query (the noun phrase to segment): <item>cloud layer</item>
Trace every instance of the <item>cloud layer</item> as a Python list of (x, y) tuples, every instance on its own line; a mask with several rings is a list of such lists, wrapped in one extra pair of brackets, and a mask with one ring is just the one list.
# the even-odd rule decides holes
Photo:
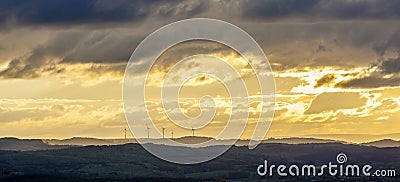
[[(186, 18), (201, 17), (215, 18), (231, 22), (249, 33), (260, 45), (266, 54), (275, 72), (277, 88), (277, 103), (276, 114), (270, 132), (271, 136), (292, 136), (304, 134), (339, 133), (383, 133), (399, 131), (400, 107), (400, 24), (400, 0), (375, 0), (361, 1), (349, 0), (337, 1), (315, 0), (275, 0), (245, 1), (221, 0), (191, 1), (143, 0), (136, 1), (122, 0), (109, 1), (99, 0), (52, 0), (22, 1), (5, 0), (0, 2), (0, 91), (0, 110), (0, 131), (3, 135), (60, 137), (81, 136), (112, 137), (121, 136), (125, 121), (121, 104), (121, 85), (126, 64), (135, 48), (148, 34), (169, 23)], [(149, 84), (155, 91), (149, 93), (151, 114), (162, 123), (167, 121), (160, 104), (157, 84), (161, 83), (171, 65), (188, 56), (207, 53), (225, 58), (244, 72), (250, 68), (237, 59), (238, 55), (224, 45), (202, 41), (184, 42), (164, 52), (149, 78)], [(208, 78), (199, 77), (192, 80), (182, 91), (183, 110), (194, 117), (199, 112), (197, 97), (203, 93), (214, 93), (220, 105), (214, 126), (220, 130), (229, 114), (227, 95)], [(250, 122), (254, 122), (259, 114), (260, 101), (250, 100)], [(182, 79), (192, 70), (203, 68), (196, 63), (183, 68), (175, 75), (177, 79)], [(135, 65), (134, 74), (144, 74), (143, 65), (139, 62)], [(216, 131), (205, 130), (200, 134), (211, 135)], [(251, 134), (251, 128), (245, 131), (245, 138)], [(255, 99), (258, 95), (253, 89), (250, 93)], [(204, 65), (219, 71), (224, 70), (208, 65)], [(251, 79), (251, 74), (246, 74), (247, 79)], [(184, 135), (187, 131), (175, 135)]]

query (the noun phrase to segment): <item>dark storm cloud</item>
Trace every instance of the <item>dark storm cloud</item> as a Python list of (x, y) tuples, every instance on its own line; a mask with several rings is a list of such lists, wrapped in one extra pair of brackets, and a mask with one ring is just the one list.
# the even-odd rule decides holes
[[(391, 87), (400, 86), (400, 30), (398, 30), (388, 36), (388, 38), (373, 45), (372, 50), (376, 53), (377, 61), (374, 63), (372, 63), (369, 69), (374, 68), (376, 69), (373, 73), (366, 75), (362, 75), (357, 78), (341, 82), (336, 85), (337, 87), (352, 88), (366, 88), (387, 87)], [(385, 59), (385, 55), (389, 50), (393, 50), (397, 52), (397, 58), (389, 58)]]
[[(22, 0), (18, 1), (8, 0), (0, 1), (0, 29), (4, 28), (8, 30), (17, 29), (21, 27), (33, 27), (38, 26), (46, 30), (50, 27), (57, 27), (68, 28), (64, 31), (55, 30), (49, 36), (53, 36), (55, 32), (55, 37), (39, 45), (34, 47), (28, 52), (16, 56), (11, 59), (5, 69), (0, 70), (0, 77), (7, 78), (35, 78), (48, 73), (58, 73), (64, 71), (60, 64), (91, 63), (110, 63), (110, 68), (98, 67), (94, 67), (88, 70), (93, 72), (104, 71), (114, 71), (121, 72), (121, 68), (120, 63), (127, 62), (134, 49), (138, 44), (151, 30), (151, 23), (141, 23), (147, 26), (139, 26), (131, 22), (144, 22), (150, 17), (154, 20), (160, 20), (173, 21), (173, 17), (178, 19), (195, 15), (204, 11), (208, 6), (206, 1), (177, 1), (155, 0), (140, 0), (136, 1), (124, 0), (107, 1), (103, 0), (40, 0), (34, 1)], [(122, 25), (113, 25), (117, 23), (130, 23), (134, 28), (130, 31), (115, 30)], [(80, 27), (70, 28), (76, 25), (86, 27), (90, 27), (94, 29), (81, 29)], [(104, 29), (98, 26), (103, 26)], [(115, 62), (117, 66), (113, 65)]]
[(400, 58), (396, 58), (398, 59), (390, 59), (383, 62), (381, 67), (383, 72), (387, 74), (400, 73)]
[(398, 77), (384, 78), (383, 75), (379, 74), (373, 74), (373, 75), (361, 78), (358, 78), (346, 81), (341, 82), (336, 85), (337, 87), (348, 88), (370, 88), (387, 87), (391, 87), (400, 86), (400, 77)]
[(9, 25), (70, 25), (74, 24), (87, 25), (94, 23), (125, 22), (141, 20), (149, 16), (155, 16), (161, 18), (177, 15), (181, 16), (192, 16), (203, 11), (207, 6), (206, 2), (201, 1), (197, 2), (176, 1), (156, 0), (137, 0), (133, 1), (127, 0), (115, 0), (111, 1), (101, 0), (38, 0), (34, 1), (26, 0), (20, 0), (16, 1), (12, 0), (4, 0), (0, 2), (0, 28)]
[(116, 32), (107, 32), (105, 33), (101, 32), (99, 33), (88, 33), (85, 37), (80, 43), (75, 45), (74, 50), (72, 51), (63, 58), (63, 63), (80, 63), (84, 62), (105, 63), (112, 63), (127, 62), (131, 54), (143, 37), (139, 35), (123, 34)]
[[(27, 29), (33, 31), (50, 30), (50, 34), (46, 39), (57, 33), (58, 38), (44, 43), (18, 55), (8, 56), (4, 61), (10, 62), (6, 68), (0, 71), (0, 76), (4, 78), (31, 78), (38, 77), (43, 71), (62, 72), (57, 64), (94, 63), (106, 63), (115, 64), (126, 63), (133, 50), (144, 37), (153, 30), (175, 20), (197, 16), (219, 18), (234, 22), (247, 31), (257, 40), (264, 49), (271, 48), (271, 61), (282, 64), (284, 69), (298, 66), (355, 65), (365, 65), (373, 61), (374, 57), (366, 54), (361, 55), (354, 51), (350, 51), (342, 54), (342, 48), (349, 50), (353, 48), (371, 48), (372, 44), (376, 44), (376, 49), (384, 52), (389, 47), (394, 47), (399, 41), (392, 41), (387, 37), (400, 26), (392, 22), (378, 21), (365, 23), (361, 23), (357, 20), (342, 24), (332, 23), (300, 24), (306, 20), (316, 18), (329, 19), (380, 19), (385, 20), (398, 18), (400, 1), (384, 0), (357, 1), (285, 0), (243, 1), (189, 1), (143, 0), (139, 1), (117, 0), (113, 1), (93, 0), (43, 0), (31, 1), (23, 0), (17, 1), (5, 0), (0, 2), (0, 29), (6, 27)], [(194, 53), (224, 52), (221, 48), (216, 46), (197, 48), (183, 47), (165, 56), (165, 60), (175, 60)], [(296, 18), (296, 22), (280, 25), (260, 24), (254, 20), (277, 20), (284, 22), (292, 17)], [(389, 62), (380, 64), (381, 70), (393, 72), (393, 65)], [(67, 30), (52, 29), (51, 26), (67, 27)], [(68, 31), (73, 33), (83, 31), (75, 36), (68, 37)], [(128, 23), (129, 27), (122, 25), (112, 23)], [(35, 29), (30, 26), (41, 26), (42, 29)], [(91, 27), (90, 29), (81, 29), (80, 26)], [(11, 46), (3, 46), (10, 50), (15, 48)], [(0, 44), (12, 45), (8, 41)], [(393, 33), (393, 38), (400, 37)]]
[(110, 1), (107, 3), (101, 1), (75, 0), (41, 0), (35, 1), (23, 0), (19, 1), (7, 0), (5, 1), (1, 1), (0, 5), (1, 11), (1, 17), (0, 19), (2, 24), (9, 22), (19, 25), (48, 24), (59, 24), (82, 23), (117, 21), (124, 21), (137, 19), (141, 17), (146, 16), (146, 12), (142, 12), (139, 8), (144, 5), (139, 6), (139, 2), (135, 1), (130, 1), (131, 3), (127, 1)]
[[(193, 55), (204, 54), (218, 54), (223, 55), (238, 54), (238, 53), (229, 47), (223, 44), (221, 44), (217, 42), (212, 41), (196, 40), (190, 40), (192, 41), (187, 41), (183, 44), (178, 44), (174, 46), (171, 47), (163, 52), (160, 56), (157, 61), (159, 62), (161, 67), (160, 69), (164, 69), (169, 67), (177, 62), (185, 58)], [(194, 67), (197, 65), (190, 65)], [(186, 68), (190, 70), (191, 67)]]
[(42, 45), (37, 46), (29, 53), (23, 56), (17, 57), (9, 62), (6, 69), (0, 71), (0, 77), (7, 78), (34, 78), (39, 77), (44, 73), (59, 73), (64, 71), (60, 64), (89, 63), (107, 63), (102, 66), (94, 66), (86, 71), (95, 72), (93, 73), (115, 72), (122, 73), (130, 55), (140, 40), (138, 37), (126, 35), (121, 35), (117, 32), (108, 32), (104, 33), (81, 31), (68, 31), (59, 33), (47, 42)]
[(398, 30), (393, 33), (385, 40), (381, 42), (376, 43), (373, 47), (373, 49), (375, 52), (377, 56), (380, 61), (384, 59), (383, 58), (387, 50), (392, 48), (396, 50), (400, 56), (400, 30)]
[(400, 7), (400, 1), (394, 0), (377, 0), (359, 1), (347, 0), (337, 1), (315, 0), (262, 0), (258, 1), (248, 1), (243, 4), (243, 17), (256, 18), (260, 20), (271, 20), (285, 18), (294, 18), (317, 19), (337, 19), (341, 20), (352, 19), (376, 19), (387, 18), (394, 19), (400, 17), (400, 11), (398, 7)]
[(333, 74), (328, 74), (326, 75), (325, 75), (318, 80), (314, 87), (315, 88), (317, 88), (323, 86), (328, 86), (336, 80), (336, 76)]
[(314, 7), (318, 5), (319, 1), (317, 0), (304, 0), (300, 1), (292, 0), (263, 0), (259, 1), (255, 1), (247, 2), (243, 9), (243, 13), (245, 17), (256, 18), (265, 18), (269, 19), (286, 17), (290, 15), (305, 16), (310, 16)]
[(0, 72), (0, 76), (6, 78), (34, 78), (40, 76), (40, 72), (61, 72), (62, 70), (58, 69), (56, 63), (53, 59), (67, 54), (69, 51), (73, 50), (73, 48), (80, 40), (84, 35), (80, 32), (68, 32), (54, 38), (48, 44), (39, 46), (33, 49), (29, 55), (15, 58), (8, 64), (7, 68)]
[(167, 19), (171, 20), (176, 19), (189, 18), (202, 13), (207, 17), (225, 17), (229, 15), (230, 20), (240, 19), (255, 20), (278, 20), (287, 18), (306, 19), (306, 20), (313, 19), (317, 20), (324, 19), (337, 19), (341, 20), (354, 19), (395, 19), (400, 17), (400, 1), (394, 0), (379, 0), (357, 1), (348, 0), (338, 1), (312, 0), (270, 0), (248, 1), (194, 1), (141, 0), (129, 1), (131, 0), (115, 0), (111, 1), (101, 0), (38, 0), (34, 1), (28, 0), (4, 0), (0, 2), (0, 27), (4, 27), (16, 25), (22, 26), (39, 25), (82, 25), (89, 26), (92, 24), (101, 24), (125, 22), (140, 21), (152, 16), (158, 19)]
[(390, 59), (382, 62), (381, 61), (379, 65), (374, 65), (370, 68), (375, 68), (376, 70), (370, 74), (362, 75), (356, 78), (340, 82), (335, 85), (336, 87), (347, 88), (368, 88), (389, 87), (393, 87), (400, 86), (400, 58), (396, 58), (398, 59)]
[(376, 70), (369, 74), (359, 76), (359, 77), (352, 79), (340, 82), (335, 85), (336, 87), (347, 88), (367, 88), (390, 87), (395, 87), (400, 86), (400, 57), (395, 59), (389, 59), (385, 61), (382, 61), (373, 65), (369, 69), (373, 68)]
[(316, 51), (317, 52), (322, 52), (327, 51), (326, 45), (325, 47), (322, 43), (320, 43), (317, 48)]

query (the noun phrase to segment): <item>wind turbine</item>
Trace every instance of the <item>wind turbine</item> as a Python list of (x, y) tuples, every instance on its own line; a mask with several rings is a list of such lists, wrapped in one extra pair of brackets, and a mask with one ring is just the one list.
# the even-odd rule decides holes
[(171, 133), (172, 137), (171, 137), (173, 140), (174, 136), (174, 132), (172, 130)]
[(192, 127), (191, 131), (192, 129), (192, 136), (194, 137), (195, 136), (194, 131), (195, 133), (195, 129)]

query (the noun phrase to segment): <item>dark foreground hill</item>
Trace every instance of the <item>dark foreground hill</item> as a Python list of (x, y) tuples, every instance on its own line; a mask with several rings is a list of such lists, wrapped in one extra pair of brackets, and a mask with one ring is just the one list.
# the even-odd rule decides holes
[(142, 181), (218, 181), (223, 180), (236, 181), (257, 181), (261, 179), (269, 179), (298, 181), (323, 180), (330, 181), (353, 180), (357, 181), (361, 180), (400, 181), (399, 174), (395, 177), (380, 178), (364, 177), (298, 177), (280, 177), (276, 176), (260, 178), (256, 172), (257, 166), (263, 163), (265, 159), (271, 164), (309, 164), (320, 165), (336, 161), (337, 154), (344, 153), (348, 156), (348, 164), (370, 164), (376, 169), (396, 169), (398, 174), (400, 169), (400, 148), (382, 148), (335, 143), (325, 143), (323, 144), (262, 144), (252, 151), (245, 147), (233, 147), (223, 155), (211, 161), (195, 165), (180, 165), (166, 162), (155, 157), (150, 154), (138, 144), (131, 144), (112, 146), (92, 146), (53, 150), (29, 151), (0, 151), (0, 180), (29, 181), (35, 180), (40, 181), (86, 181), (90, 180), (103, 181), (129, 180)]

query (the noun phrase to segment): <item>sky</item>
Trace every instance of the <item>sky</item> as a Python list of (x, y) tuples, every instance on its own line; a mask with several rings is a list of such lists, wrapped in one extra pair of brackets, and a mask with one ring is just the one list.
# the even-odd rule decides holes
[[(345, 0), (339, 1), (305, 0), (300, 1), (288, 0), (239, 1), (227, 0), (183, 1), (73, 0), (53, 0), (21, 1), (5, 0), (0, 2), (0, 137), (12, 136), (22, 138), (67, 138), (76, 136), (104, 138), (123, 138), (126, 123), (122, 101), (122, 82), (126, 65), (137, 45), (150, 33), (163, 26), (178, 20), (198, 17), (219, 19), (236, 25), (250, 34), (258, 43), (265, 53), (274, 72), (276, 84), (276, 101), (275, 114), (267, 137), (287, 137), (322, 134), (380, 134), (399, 133), (400, 129), (400, 11), (400, 2), (395, 0)], [(162, 80), (177, 61), (196, 53), (205, 53), (217, 56), (231, 64), (244, 68), (249, 67), (235, 51), (216, 42), (192, 41), (170, 48), (159, 59), (149, 76), (148, 86), (150, 91), (148, 109), (154, 119), (162, 123), (160, 127), (167, 127), (168, 136), (172, 129), (159, 102), (159, 90)], [(199, 99), (204, 92), (216, 97), (217, 113), (211, 124), (197, 131), (201, 136), (213, 136), (222, 129), (230, 114), (229, 96), (223, 86), (217, 80), (207, 77), (197, 77), (187, 82), (181, 93), (183, 111), (191, 117), (199, 114)], [(251, 100), (249, 110), (249, 121), (254, 120), (260, 114), (259, 101)], [(176, 76), (182, 76), (201, 67), (195, 65), (179, 71)], [(191, 131), (175, 129), (175, 137), (191, 135)], [(249, 138), (252, 130), (251, 121), (241, 138)], [(144, 74), (139, 62), (136, 69), (138, 75)], [(252, 73), (240, 72), (251, 82)]]

